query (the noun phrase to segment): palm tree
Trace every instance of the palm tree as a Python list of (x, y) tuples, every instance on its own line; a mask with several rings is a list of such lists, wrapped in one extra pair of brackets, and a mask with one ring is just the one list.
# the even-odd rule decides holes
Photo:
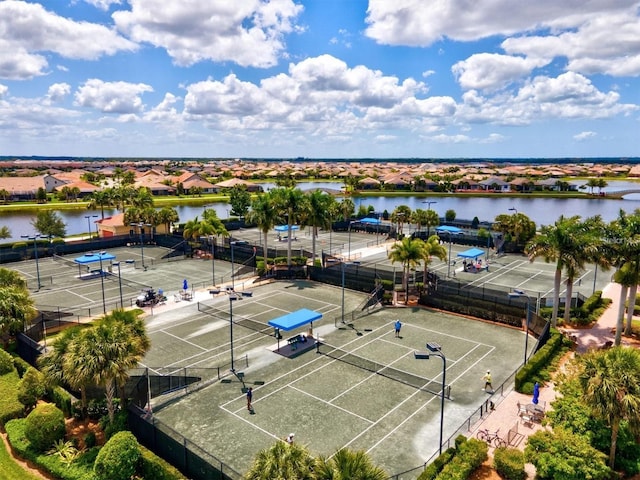
[(426, 285), (427, 277), (427, 269), (432, 260), (432, 257), (436, 257), (442, 261), (447, 261), (447, 251), (445, 247), (440, 243), (440, 239), (438, 235), (434, 235), (423, 241), (424, 265), (423, 280)]
[(613, 469), (615, 461), (617, 438), (621, 421), (626, 419), (632, 427), (636, 428), (640, 427), (640, 351), (632, 348), (620, 347), (615, 347), (609, 350), (592, 352), (580, 357), (580, 363), (582, 368), (578, 376), (583, 392), (583, 399), (596, 415), (606, 421), (611, 429), (611, 442), (609, 456), (609, 466)]
[(391, 221), (397, 224), (397, 231), (398, 235), (403, 235), (403, 224), (410, 221), (412, 212), (411, 208), (405, 205), (398, 205), (394, 210), (391, 215)]
[(315, 265), (316, 253), (316, 240), (319, 228), (326, 229), (331, 228), (332, 218), (332, 204), (335, 203), (335, 199), (329, 195), (319, 190), (316, 190), (307, 194), (307, 203), (308, 209), (304, 217), (304, 224), (312, 226), (312, 264)]
[(596, 259), (602, 243), (601, 239), (604, 225), (599, 215), (587, 219), (580, 224), (580, 231), (574, 235), (574, 241), (571, 254), (565, 256), (566, 261), (565, 264), (566, 277), (565, 284), (565, 299), (564, 322), (569, 323), (571, 316), (571, 305), (573, 284), (577, 275), (584, 270), (587, 262)]
[(562, 272), (568, 263), (572, 264), (575, 253), (574, 244), (578, 243), (576, 234), (580, 232), (580, 216), (567, 217), (562, 216), (552, 225), (547, 225), (542, 227), (539, 234), (534, 237), (525, 247), (525, 252), (532, 263), (536, 258), (541, 257), (548, 263), (553, 262), (557, 263), (554, 277), (553, 310), (551, 322), (551, 326), (555, 328), (557, 321), (559, 305), (560, 284)]
[(162, 224), (165, 226), (165, 230), (168, 235), (171, 231), (171, 225), (179, 221), (179, 217), (178, 213), (175, 208), (171, 207), (162, 207), (157, 213), (157, 218), (158, 224)]
[(27, 289), (26, 282), (16, 273), (0, 267), (0, 334), (5, 350), (11, 336), (22, 330), (35, 317), (36, 313), (34, 302)]
[(366, 480), (385, 480), (390, 476), (382, 469), (374, 465), (368, 455), (363, 451), (352, 451), (346, 448), (342, 448), (335, 453), (331, 458), (320, 457), (314, 470), (316, 480), (345, 480), (349, 479)]
[(292, 236), (292, 226), (301, 222), (304, 217), (304, 212), (307, 211), (307, 198), (299, 188), (288, 187), (286, 188), (280, 188), (272, 190), (274, 195), (275, 203), (280, 212), (281, 216), (286, 218), (288, 228), (287, 256), (288, 266), (291, 266)]
[(388, 256), (392, 263), (399, 262), (403, 264), (403, 286), (405, 293), (405, 303), (408, 303), (408, 287), (409, 273), (411, 269), (419, 265), (421, 260), (425, 258), (424, 242), (418, 238), (414, 239), (410, 237), (405, 237), (400, 241), (395, 243), (392, 247)]
[(80, 357), (73, 357), (69, 352), (71, 344), (76, 341), (82, 329), (81, 327), (72, 327), (62, 331), (57, 337), (46, 354), (38, 358), (38, 364), (47, 379), (57, 385), (62, 385), (66, 384), (73, 389), (79, 390), (81, 397), (81, 408), (83, 419), (86, 415), (87, 409), (87, 402), (86, 389), (92, 382), (92, 377), (86, 376), (86, 372), (76, 366), (85, 362), (85, 359)]
[(197, 216), (195, 218), (186, 222), (183, 231), (183, 237), (187, 240), (197, 240), (201, 237), (205, 236), (214, 235), (216, 234), (214, 227), (210, 223), (205, 220), (199, 220)]
[(282, 480), (286, 479), (307, 480), (311, 480), (315, 479), (314, 471), (316, 462), (305, 447), (297, 444), (289, 444), (283, 441), (279, 440), (270, 448), (261, 450), (256, 456), (252, 465), (249, 470), (245, 475), (245, 480)]
[(131, 204), (136, 207), (143, 208), (152, 207), (154, 203), (153, 196), (150, 189), (146, 187), (139, 187), (135, 192), (135, 193), (130, 200)]
[(263, 255), (266, 266), (268, 262), (268, 233), (276, 224), (280, 214), (275, 206), (274, 195), (271, 191), (258, 196), (252, 201), (251, 208), (247, 215), (247, 221), (256, 225), (263, 235)]
[(90, 378), (95, 384), (104, 386), (110, 422), (113, 422), (115, 411), (114, 398), (117, 385), (122, 385), (128, 377), (130, 370), (135, 367), (142, 358), (150, 346), (144, 330), (145, 325), (125, 316), (135, 314), (128, 312), (116, 313), (104, 317), (93, 326), (85, 329), (79, 334), (76, 341), (70, 343), (68, 357), (80, 378)]
[[(621, 209), (618, 218), (609, 224), (606, 230), (606, 236), (609, 241), (603, 245), (603, 250), (606, 254), (605, 258), (618, 269), (614, 275), (614, 281), (621, 284), (620, 303), (620, 308), (618, 312), (615, 340), (615, 345), (620, 345), (622, 332), (624, 324), (624, 304), (630, 289), (633, 293), (633, 297), (629, 296), (629, 305), (632, 311), (635, 303), (635, 294), (637, 290), (637, 284), (640, 279), (638, 273), (638, 263), (640, 255), (640, 211), (636, 210), (633, 214), (628, 215)], [(627, 263), (634, 266), (624, 267)]]
[(350, 219), (353, 215), (355, 211), (355, 204), (351, 198), (344, 198), (339, 205), (339, 210), (341, 214), (343, 220), (346, 221)]
[(0, 229), (0, 239), (4, 239), (12, 237), (11, 236), (11, 232), (8, 226), (1, 226)]
[(112, 198), (113, 190), (109, 188), (107, 189), (99, 190), (92, 193), (89, 198), (89, 202), (87, 206), (88, 209), (93, 210), (100, 208), (101, 214), (102, 219), (106, 218), (104, 214), (105, 207), (109, 207), (113, 206), (113, 200)]

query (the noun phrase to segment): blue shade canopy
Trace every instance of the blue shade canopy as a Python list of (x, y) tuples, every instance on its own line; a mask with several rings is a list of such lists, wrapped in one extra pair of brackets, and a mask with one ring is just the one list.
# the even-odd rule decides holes
[(367, 217), (359, 220), (360, 223), (371, 224), (379, 224), (381, 223), (380, 219), (371, 217)]
[(480, 256), (484, 255), (484, 251), (478, 248), (471, 248), (458, 254), (458, 257), (467, 258), (476, 258)]
[(322, 318), (322, 314), (308, 309), (301, 309), (296, 311), (274, 319), (268, 322), (268, 325), (284, 331), (289, 331), (297, 328)]
[[(286, 225), (279, 225), (274, 227), (274, 229), (279, 232), (284, 232), (288, 231), (288, 226)], [(292, 225), (291, 228), (292, 232), (294, 230), (298, 230), (300, 226), (296, 225)]]
[(116, 257), (113, 255), (106, 252), (102, 252), (98, 253), (87, 253), (80, 257), (75, 258), (74, 262), (81, 265), (89, 264), (104, 261), (114, 260)]
[(435, 229), (438, 232), (446, 232), (454, 234), (458, 234), (463, 233), (462, 229), (452, 226), (440, 226)]

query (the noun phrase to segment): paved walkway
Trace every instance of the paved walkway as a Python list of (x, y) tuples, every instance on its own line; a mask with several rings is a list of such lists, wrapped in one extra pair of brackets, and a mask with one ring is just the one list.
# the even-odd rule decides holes
[[(492, 432), (497, 430), (502, 438), (511, 440), (511, 447), (524, 450), (528, 436), (542, 429), (547, 428), (537, 423), (525, 423), (519, 415), (518, 403), (525, 405), (531, 403), (531, 396), (522, 394), (513, 390), (497, 400), (494, 411), (473, 426), (469, 436), (475, 436), (479, 429), (486, 429)], [(583, 353), (595, 348), (599, 348), (608, 341), (613, 341), (619, 302), (620, 284), (610, 283), (603, 291), (603, 298), (610, 298), (612, 302), (597, 322), (591, 328), (577, 329), (563, 329), (568, 334), (574, 336), (576, 343), (575, 353)], [(556, 395), (553, 382), (549, 382), (540, 389), (540, 404), (549, 410), (551, 402), (555, 399)], [(534, 478), (535, 474), (533, 465), (527, 465), (526, 469), (530, 479)], [(622, 343), (628, 345), (638, 344), (623, 337)], [(490, 448), (490, 456), (493, 452), (493, 448)]]

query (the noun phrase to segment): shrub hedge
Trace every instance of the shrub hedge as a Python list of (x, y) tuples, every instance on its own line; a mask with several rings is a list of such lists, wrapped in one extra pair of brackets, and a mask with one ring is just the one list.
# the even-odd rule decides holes
[(486, 442), (475, 439), (471, 439), (461, 444), (454, 458), (447, 464), (436, 478), (439, 480), (466, 480), (488, 457), (488, 446)]
[(551, 329), (549, 339), (543, 347), (538, 350), (520, 370), (516, 373), (515, 380), (515, 389), (519, 392), (528, 394), (532, 394), (533, 390), (533, 381), (540, 371), (547, 367), (558, 350), (562, 348), (566, 339), (557, 329)]
[(23, 414), (24, 410), (24, 406), (19, 402), (17, 394), (18, 390), (18, 384), (20, 379), (16, 370), (12, 369), (11, 371), (0, 376), (0, 406), (0, 427), (4, 426), (6, 422), (12, 419), (20, 418)]
[(94, 465), (94, 471), (98, 480), (130, 480), (136, 471), (138, 463), (141, 457), (141, 452), (137, 441), (134, 435), (130, 432), (126, 431), (116, 433), (100, 450)]
[(494, 457), (493, 466), (501, 477), (511, 480), (525, 480), (527, 476), (524, 466), (525, 466), (524, 453), (518, 449), (501, 447), (494, 450)]
[(20, 381), (18, 385), (18, 399), (28, 411), (35, 407), (37, 401), (43, 399), (47, 393), (46, 379), (40, 371), (32, 367), (29, 367)]
[(184, 480), (186, 477), (173, 466), (143, 446), (140, 446), (141, 458), (139, 472), (142, 478), (146, 479), (161, 480)]
[(13, 357), (7, 352), (0, 348), (0, 375), (8, 373), (14, 370)]
[(93, 470), (93, 466), (98, 452), (97, 448), (90, 449), (81, 454), (74, 462), (68, 465), (62, 462), (60, 455), (48, 455), (36, 450), (31, 444), (25, 435), (26, 423), (26, 419), (22, 418), (8, 421), (5, 427), (11, 446), (18, 454), (21, 457), (32, 462), (56, 477), (65, 480), (96, 480)]
[(25, 435), (35, 450), (44, 451), (50, 448), (57, 441), (64, 438), (66, 432), (64, 415), (62, 411), (52, 404), (45, 403), (37, 406), (25, 419)]

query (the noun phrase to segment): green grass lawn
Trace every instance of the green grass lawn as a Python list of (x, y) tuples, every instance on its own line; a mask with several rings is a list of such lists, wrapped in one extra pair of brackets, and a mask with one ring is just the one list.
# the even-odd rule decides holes
[(23, 469), (19, 464), (15, 462), (6, 448), (4, 442), (0, 441), (0, 480), (39, 480), (40, 478)]

